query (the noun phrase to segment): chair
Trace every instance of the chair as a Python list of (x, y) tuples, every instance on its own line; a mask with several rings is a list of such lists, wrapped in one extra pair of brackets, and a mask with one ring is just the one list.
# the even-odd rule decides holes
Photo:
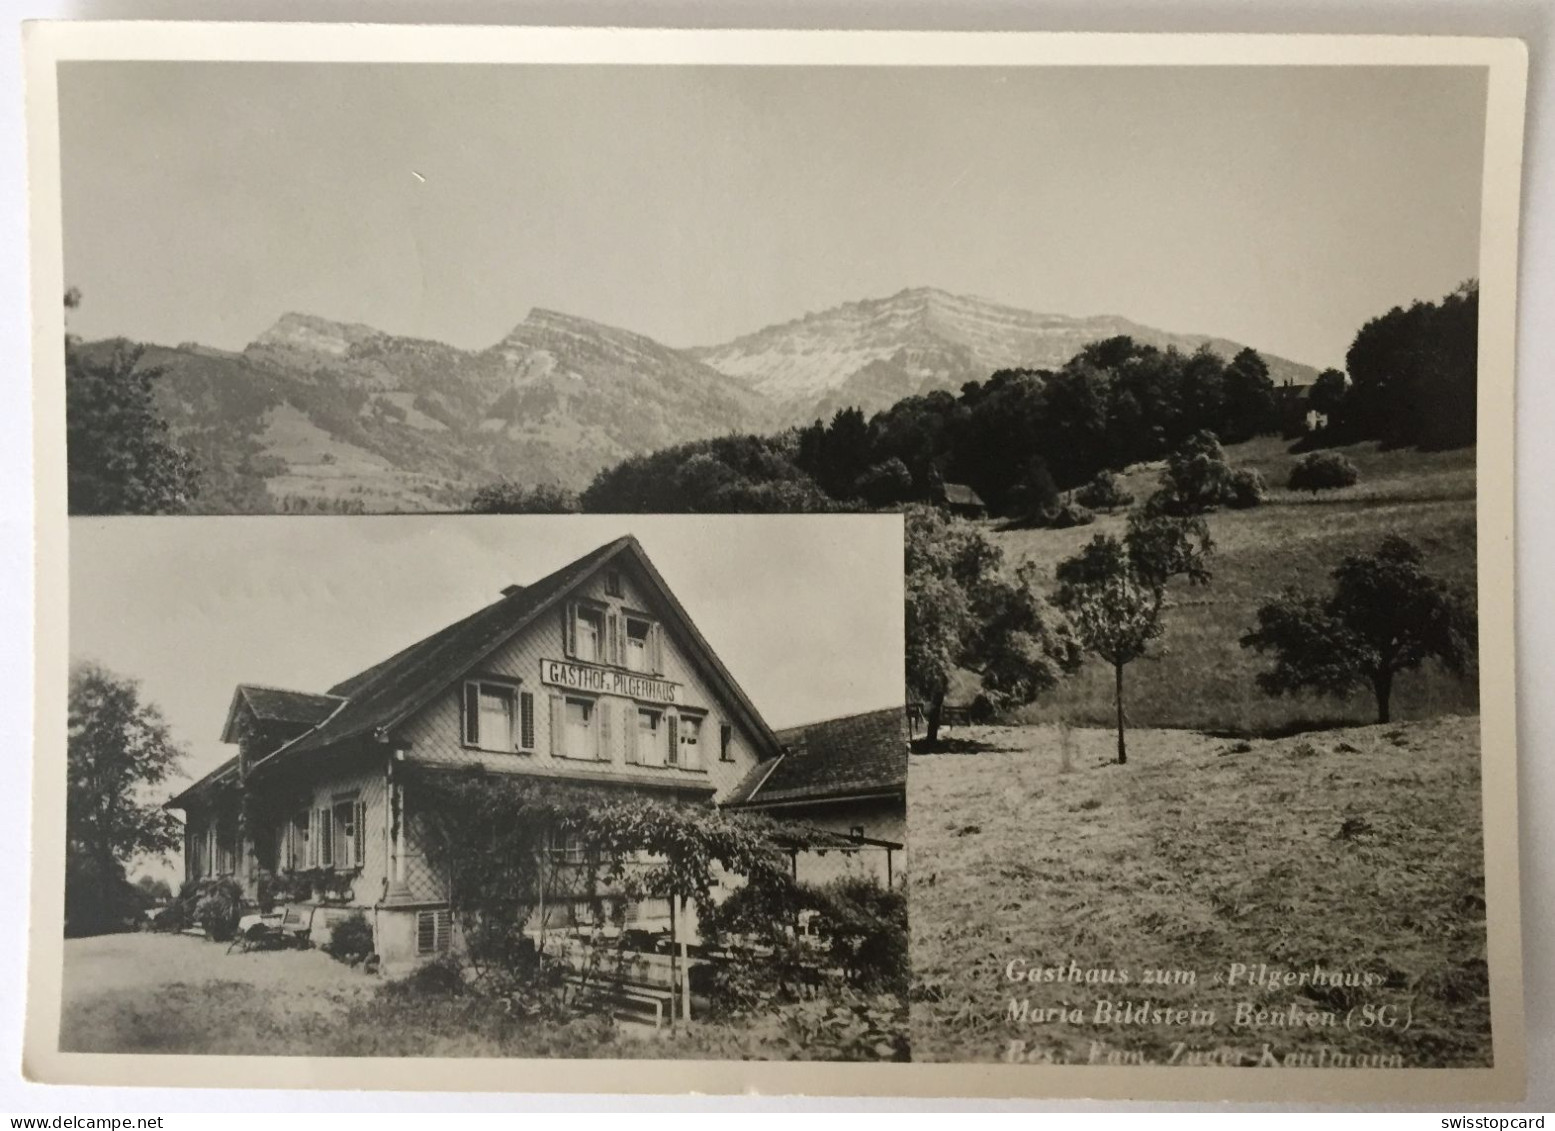
[(237, 932), (229, 945), (227, 954), (238, 948), (242, 951), (282, 949), (290, 946), (305, 947), (309, 945), (314, 915), (317, 908), (288, 905), (276, 913), (251, 917), (240, 920)]

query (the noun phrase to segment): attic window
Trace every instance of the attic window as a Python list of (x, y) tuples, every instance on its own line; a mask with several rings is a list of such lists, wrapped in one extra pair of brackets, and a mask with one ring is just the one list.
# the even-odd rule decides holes
[(623, 596), (622, 578), (619, 570), (611, 570), (606, 572), (605, 587), (608, 596), (618, 598)]
[(586, 662), (597, 663), (603, 661), (604, 624), (604, 614), (598, 610), (579, 606), (575, 612), (574, 654), (577, 659)]
[(625, 621), (626, 627), (626, 644), (624, 664), (630, 671), (645, 672), (650, 671), (650, 641), (652, 634), (652, 624), (646, 620), (628, 616)]

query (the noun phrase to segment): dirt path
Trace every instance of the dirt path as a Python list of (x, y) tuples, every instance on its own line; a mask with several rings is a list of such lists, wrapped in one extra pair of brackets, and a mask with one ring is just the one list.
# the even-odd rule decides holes
[(141, 933), (68, 940), (64, 944), (61, 1048), (73, 1051), (214, 1051), (228, 1038), (224, 1030), (241, 1009), (245, 1026), (255, 1029), (273, 1028), (278, 1036), (305, 1031), (315, 1020), (336, 1015), (369, 996), (380, 981), (335, 961), (318, 950), (226, 953), (226, 946), (190, 936)]

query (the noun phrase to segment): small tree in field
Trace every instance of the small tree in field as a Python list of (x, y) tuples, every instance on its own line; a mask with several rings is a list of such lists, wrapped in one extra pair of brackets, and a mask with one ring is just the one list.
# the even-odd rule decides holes
[(1075, 501), (1093, 511), (1105, 511), (1109, 513), (1132, 504), (1134, 497), (1125, 489), (1119, 476), (1111, 470), (1103, 470), (1075, 493)]
[(1202, 431), (1190, 437), (1168, 457), (1160, 479), (1160, 490), (1148, 500), (1150, 509), (1157, 513), (1181, 517), (1200, 515), (1213, 510), (1233, 497), (1233, 473), (1218, 438), (1212, 432)]
[(1314, 495), (1320, 490), (1335, 489), (1354, 485), (1359, 480), (1359, 472), (1353, 463), (1340, 453), (1329, 451), (1320, 451), (1307, 454), (1293, 466), (1288, 482), (1289, 489), (1311, 491)]
[(1133, 515), (1124, 541), (1108, 535), (1098, 535), (1078, 554), (1060, 564), (1056, 572), (1059, 583), (1057, 602), (1068, 614), (1083, 647), (1112, 666), (1114, 674), (1118, 764), (1126, 764), (1126, 715), (1124, 707), (1124, 668), (1148, 653), (1152, 643), (1165, 633), (1161, 619), (1169, 580), (1182, 575), (1199, 584), (1208, 581), (1207, 557), (1213, 551), (1204, 520)]
[(1046, 605), (1038, 591), (1037, 567), (1030, 562), (1014, 572), (1005, 568), (1002, 552), (968, 522), (946, 516), (935, 507), (916, 506), (907, 509), (905, 558), (907, 683), (911, 692), (927, 703), (927, 740), (936, 743), (945, 700), (954, 673), (960, 669), (980, 675), (984, 693), (994, 708), (1030, 701), (1080, 664), (1080, 649), (1066, 622)]
[(1334, 591), (1323, 599), (1292, 588), (1258, 610), (1258, 628), (1242, 636), (1242, 646), (1274, 654), (1275, 668), (1258, 676), (1259, 686), (1272, 696), (1303, 691), (1342, 698), (1362, 686), (1373, 692), (1379, 724), (1390, 722), (1390, 703), (1395, 677), (1433, 659), (1460, 676), (1471, 666), (1477, 640), (1477, 619), (1471, 597), (1424, 571), (1421, 551), (1406, 539), (1390, 534), (1375, 553), (1349, 556), (1333, 571)]

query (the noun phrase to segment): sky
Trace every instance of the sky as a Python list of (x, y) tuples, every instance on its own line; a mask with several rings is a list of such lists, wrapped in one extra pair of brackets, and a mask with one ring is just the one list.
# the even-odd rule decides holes
[(1315, 366), (1337, 365), (1360, 325), (1397, 304), (1439, 297), (1476, 272), (1486, 78), (1482, 68), (865, 68), (87, 62), (60, 66), (65, 277), (86, 296), (70, 325), (78, 335), (240, 348), (289, 310), (478, 349), (496, 343), (535, 306), (603, 321), (679, 347), (710, 344), (841, 303), (929, 285), (1046, 313), (1123, 315), (1168, 331), (1219, 335)]
[(529, 583), (622, 534), (634, 533), (690, 616), (771, 726), (779, 728), (903, 703), (904, 658), (901, 516), (872, 516), (490, 516), (80, 518), (71, 521), (71, 660), (90, 660), (140, 682), (143, 699), (157, 705), (186, 751), (184, 780), (194, 780), (236, 752), (218, 740), (236, 684), (244, 681), (318, 693), (499, 598), (504, 585)]

